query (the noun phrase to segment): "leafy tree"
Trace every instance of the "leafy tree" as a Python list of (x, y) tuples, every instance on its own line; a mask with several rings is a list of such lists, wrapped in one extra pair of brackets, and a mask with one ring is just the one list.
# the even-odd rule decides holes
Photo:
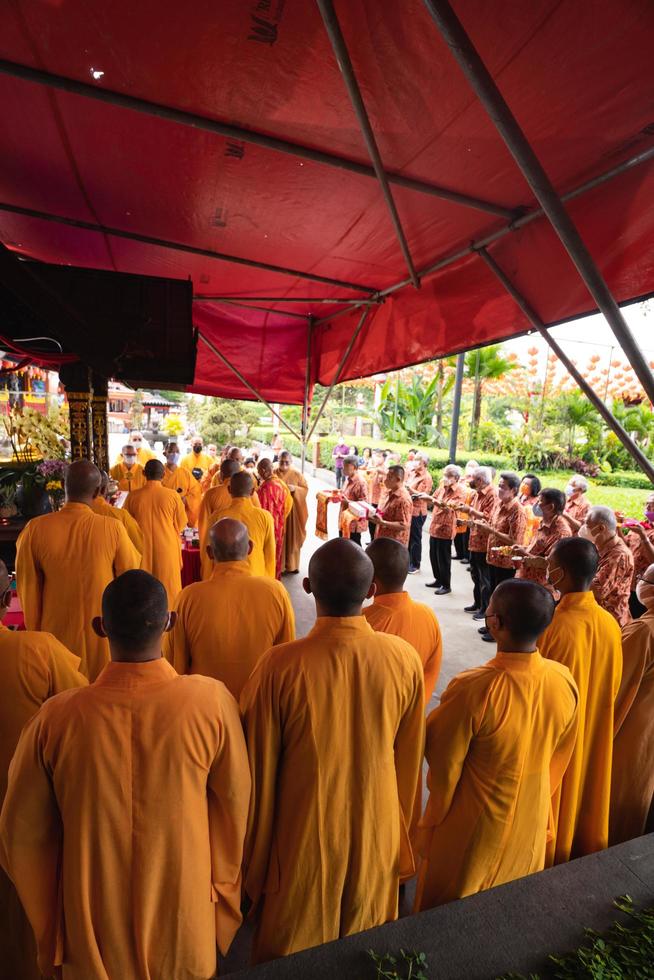
[(154, 393), (159, 395), (167, 400), (176, 404), (184, 404), (186, 401), (188, 396), (185, 392), (174, 390), (158, 390)]
[(567, 447), (570, 455), (574, 455), (577, 432), (580, 428), (585, 431), (587, 439), (599, 431), (599, 416), (592, 404), (583, 396), (577, 392), (572, 392), (559, 397), (555, 406), (555, 416), (557, 420), (563, 427), (567, 436)]
[(169, 414), (165, 419), (162, 425), (162, 431), (169, 437), (179, 437), (184, 431), (185, 426), (183, 421), (179, 415)]
[(415, 374), (410, 385), (405, 385), (399, 378), (387, 380), (382, 388), (379, 412), (377, 421), (385, 437), (389, 439), (427, 445), (438, 446), (443, 444), (442, 437), (432, 423), (436, 406), (436, 389), (439, 376), (435, 376), (426, 386)]
[(499, 343), (468, 352), (465, 359), (465, 377), (473, 381), (473, 403), (471, 437), (471, 448), (475, 448), (481, 416), (482, 401), (484, 384), (488, 381), (501, 379), (510, 371), (515, 369), (517, 365), (501, 355), (502, 347)]
[(214, 443), (218, 446), (222, 446), (235, 439), (237, 435), (242, 437), (247, 435), (250, 427), (258, 421), (259, 417), (257, 410), (251, 403), (210, 397), (206, 399), (200, 410), (198, 421), (200, 433), (206, 443)]

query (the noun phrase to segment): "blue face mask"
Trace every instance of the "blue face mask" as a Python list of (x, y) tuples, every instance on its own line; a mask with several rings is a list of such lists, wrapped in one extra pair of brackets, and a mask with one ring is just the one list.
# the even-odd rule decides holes
[(180, 455), (179, 453), (170, 453), (165, 456), (169, 465), (176, 465), (179, 463)]
[(543, 516), (543, 512), (541, 507), (539, 503), (535, 503), (532, 509), (534, 516), (541, 517)]

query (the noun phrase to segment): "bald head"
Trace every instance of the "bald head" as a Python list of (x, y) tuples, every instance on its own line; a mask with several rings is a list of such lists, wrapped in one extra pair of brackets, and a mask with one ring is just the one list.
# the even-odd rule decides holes
[(548, 561), (548, 576), (552, 584), (563, 593), (588, 591), (597, 572), (599, 561), (599, 553), (594, 543), (582, 537), (570, 536), (557, 542), (551, 552)]
[(165, 468), (163, 463), (156, 459), (151, 459), (146, 462), (143, 473), (147, 481), (161, 481), (165, 474)]
[(221, 463), (220, 472), (221, 479), (225, 482), (231, 478), (236, 473), (240, 472), (240, 465), (236, 460), (226, 459)]
[(102, 470), (100, 473), (101, 480), (100, 487), (100, 496), (106, 497), (108, 491), (109, 483), (109, 476), (106, 471)]
[(251, 550), (251, 544), (247, 527), (240, 521), (228, 518), (223, 518), (211, 526), (209, 530), (209, 540), (208, 549), (213, 560), (217, 562), (243, 561), (247, 558)]
[(339, 538), (327, 542), (314, 553), (310, 561), (308, 578), (304, 582), (305, 591), (314, 595), (319, 616), (343, 617), (360, 615), (363, 602), (370, 592), (374, 570), (371, 560), (359, 546), (344, 538)]
[(399, 542), (389, 538), (376, 538), (366, 549), (366, 553), (372, 562), (374, 570), (374, 577), (378, 594), (402, 592), (408, 574), (409, 564), (409, 550)]
[(259, 460), (257, 467), (257, 471), (262, 480), (269, 480), (273, 475), (273, 467), (271, 461), (264, 457)]
[(536, 649), (538, 639), (550, 623), (554, 614), (555, 605), (552, 596), (543, 586), (525, 579), (514, 579), (500, 583), (493, 593), (486, 614), (487, 622), (493, 636), (497, 640), (499, 649), (505, 652), (523, 652)]
[(245, 498), (251, 496), (253, 492), (254, 486), (252, 478), (248, 472), (240, 471), (233, 474), (230, 480), (229, 487), (229, 492), (233, 498)]
[(101, 482), (101, 473), (96, 465), (85, 459), (75, 461), (68, 466), (65, 476), (65, 482), (66, 500), (72, 502), (91, 503), (99, 493)]
[(168, 603), (165, 588), (159, 580), (143, 570), (131, 570), (115, 578), (105, 589), (102, 599), (102, 623), (94, 622), (96, 630), (100, 628), (108, 638), (113, 660), (139, 662), (154, 659), (160, 655), (161, 636), (168, 625)]

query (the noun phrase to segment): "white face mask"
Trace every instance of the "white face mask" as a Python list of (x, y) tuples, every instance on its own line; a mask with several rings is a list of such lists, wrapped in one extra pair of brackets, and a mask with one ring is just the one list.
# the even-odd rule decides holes
[(585, 523), (580, 526), (578, 533), (578, 536), (594, 543), (595, 543), (595, 537), (586, 524)]
[(136, 456), (129, 455), (123, 457), (125, 466), (129, 469), (135, 464), (136, 460)]
[(565, 489), (565, 493), (566, 497), (570, 498), (575, 492), (576, 488), (569, 484), (570, 485), (567, 485)]

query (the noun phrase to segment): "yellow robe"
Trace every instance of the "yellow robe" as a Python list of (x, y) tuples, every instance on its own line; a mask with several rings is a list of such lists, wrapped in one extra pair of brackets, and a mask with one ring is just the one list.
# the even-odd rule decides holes
[[(89, 681), (79, 671), (80, 660), (48, 633), (9, 630), (0, 624), (0, 693), (3, 708), (0, 712), (0, 806), (5, 797), (9, 765), (23, 728), (45, 700), (55, 694), (67, 689), (87, 685)], [(33, 933), (14, 888), (4, 871), (0, 871), (0, 974), (14, 980), (40, 980), (41, 974), (37, 967), (37, 956)]]
[(614, 723), (614, 703), (621, 679), (622, 657), (620, 628), (612, 615), (600, 607), (590, 591), (563, 595), (552, 622), (541, 638), (540, 648), (543, 655), (568, 667), (577, 685), (579, 696), (579, 738), (559, 791), (553, 799), (553, 838), (548, 843), (546, 867), (595, 852), (608, 846), (608, 834)]
[(307, 498), (309, 489), (306, 479), (299, 471), (292, 467), (284, 475), (277, 469), (275, 474), (283, 483), (292, 485), (296, 487), (292, 493), (293, 507), (287, 518), (285, 530), (283, 571), (294, 572), (299, 570), (301, 549), (306, 537), (306, 526), (308, 518)]
[(114, 578), (128, 570), (141, 567), (141, 556), (132, 544), (123, 526), (115, 519), (98, 516), (84, 503), (66, 503), (61, 511), (32, 519), (20, 534), (17, 543), (16, 571), (18, 592), (28, 630), (46, 630), (81, 658), (81, 671), (92, 683), (109, 659), (108, 641), (96, 635), (91, 626), (92, 618), (101, 615), (101, 602), (104, 589)]
[[(230, 518), (241, 521), (247, 528), (254, 547), (247, 561), (253, 575), (266, 575), (274, 579), (276, 574), (275, 539), (273, 518), (267, 511), (253, 503), (251, 498), (232, 498), (229, 507), (210, 514), (205, 528), (211, 527), (218, 519)], [(214, 562), (207, 556), (205, 548), (201, 547), (202, 579), (206, 580), (210, 577)]]
[(648, 817), (654, 797), (654, 612), (647, 611), (643, 616), (624, 627), (622, 633), (623, 669), (621, 685), (615, 703), (615, 734), (613, 748), (613, 756), (609, 843), (613, 845), (642, 835), (646, 832)]
[(567, 668), (548, 660), (536, 653), (500, 653), (484, 666), (463, 672), (449, 684), (438, 707), (428, 717), (425, 755), (429, 764), (428, 784), (430, 795), (419, 829), (419, 851), (422, 856), (414, 909), (419, 912), (544, 869), (551, 798), (558, 786), (572, 754), (577, 731), (577, 689)]
[[(210, 516), (217, 514), (221, 511), (230, 507), (233, 499), (229, 491), (229, 480), (209, 489), (204, 495), (200, 504), (197, 524), (199, 532), (201, 547), (203, 551), (206, 544), (206, 538), (209, 527), (208, 521)], [(255, 506), (260, 507), (259, 498), (256, 489), (251, 498), (252, 502)], [(212, 523), (220, 518), (214, 516)]]
[(127, 980), (133, 978), (207, 978), (214, 975), (216, 941), (224, 953), (240, 923), (240, 873), (250, 787), (247, 757), (236, 703), (221, 683), (205, 677), (180, 677), (163, 658), (141, 664), (110, 663), (93, 686), (60, 694), (46, 703), (23, 732), (10, 771), (8, 792), (0, 821), (0, 861), (14, 881), (37, 938), (40, 968), (47, 977), (61, 964), (63, 980)]
[(199, 673), (221, 680), (237, 700), (258, 659), (271, 647), (295, 639), (294, 613), (288, 594), (280, 583), (269, 578), (252, 576), (247, 561), (215, 562), (210, 580), (190, 585), (182, 590), (175, 604), (177, 619), (174, 629), (165, 635), (164, 654), (180, 674)]
[(442, 641), (439, 623), (433, 610), (424, 604), (415, 601), (404, 591), (398, 593), (386, 594), (375, 597), (373, 604), (364, 608), (363, 613), (372, 628), (378, 631), (399, 636), (411, 644), (418, 653), (422, 662), (424, 674), (425, 704), (427, 704), (432, 696), (439, 676), (442, 658)]
[(320, 618), (306, 638), (274, 648), (260, 660), (240, 696), (253, 781), (245, 859), (245, 887), (257, 910), (257, 930), (254, 945), (254, 961), (263, 961), (367, 929), (397, 917), (399, 877), (414, 870), (407, 832), (420, 771), (424, 729), (424, 697), (422, 668), (417, 653), (400, 638), (375, 633), (362, 616), (342, 618)]
[(143, 536), (138, 524), (131, 515), (123, 508), (112, 507), (104, 498), (98, 495), (90, 506), (93, 511), (100, 516), (109, 517), (119, 521), (125, 529), (131, 542), (141, 556), (143, 552)]
[(188, 470), (177, 466), (173, 470), (166, 464), (162, 486), (179, 494), (186, 511), (188, 525), (194, 528), (198, 526), (198, 515), (202, 497), (202, 491), (199, 483)]
[(196, 468), (202, 469), (204, 477), (208, 471), (216, 462), (215, 458), (203, 452), (196, 454), (191, 452), (181, 460), (180, 466), (188, 471), (192, 474), (192, 470)]
[(110, 475), (113, 480), (117, 482), (119, 490), (130, 492), (142, 488), (146, 482), (142, 466), (138, 462), (128, 469), (122, 462), (112, 467), (110, 471)]
[(186, 525), (186, 513), (179, 495), (174, 491), (164, 488), (159, 481), (150, 480), (143, 489), (131, 493), (125, 502), (124, 509), (134, 517), (143, 532), (144, 546), (141, 567), (156, 577), (165, 587), (170, 608), (181, 590), (181, 532)]

